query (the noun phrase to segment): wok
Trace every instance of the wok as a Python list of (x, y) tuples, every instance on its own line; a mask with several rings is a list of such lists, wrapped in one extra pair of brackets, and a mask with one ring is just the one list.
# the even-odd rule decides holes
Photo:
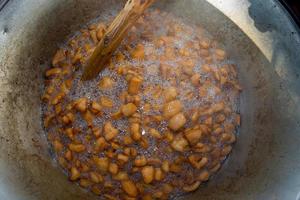
[[(300, 185), (300, 121), (300, 44), (299, 31), (284, 8), (275, 0), (161, 0), (155, 6), (173, 13), (189, 22), (201, 25), (222, 42), (226, 44), (226, 49), (238, 66), (240, 82), (243, 87), (241, 102), (242, 123), (240, 132), (232, 153), (222, 168), (208, 183), (203, 185), (195, 192), (181, 198), (200, 200), (289, 200), (299, 199)], [(69, 200), (98, 199), (92, 194), (88, 193), (75, 184), (70, 183), (51, 158), (41, 123), (40, 97), (42, 92), (44, 66), (59, 46), (68, 36), (95, 17), (119, 10), (125, 1), (117, 0), (9, 0), (0, 12), (0, 168), (0, 200)]]

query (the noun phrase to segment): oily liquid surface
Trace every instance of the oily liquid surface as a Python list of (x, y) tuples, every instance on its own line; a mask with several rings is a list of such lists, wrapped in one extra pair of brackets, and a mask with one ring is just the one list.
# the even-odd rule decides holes
[(195, 190), (221, 167), (222, 163), (230, 152), (236, 139), (235, 135), (240, 123), (240, 117), (238, 113), (238, 103), (240, 88), (237, 78), (236, 66), (227, 58), (229, 57), (219, 44), (212, 39), (202, 28), (185, 24), (179, 19), (170, 14), (155, 10), (147, 13), (137, 22), (108, 65), (94, 80), (83, 82), (79, 80), (83, 70), (83, 64), (103, 35), (106, 27), (103, 21), (91, 25), (69, 40), (65, 46), (58, 50), (53, 59), (51, 68), (46, 72), (45, 89), (43, 109), (45, 129), (56, 159), (72, 181), (105, 199), (167, 199)]

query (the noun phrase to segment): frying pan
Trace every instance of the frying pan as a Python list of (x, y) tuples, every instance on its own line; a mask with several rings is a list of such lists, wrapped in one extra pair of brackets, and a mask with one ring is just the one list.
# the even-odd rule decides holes
[[(197, 200), (298, 200), (300, 196), (300, 121), (300, 43), (299, 32), (290, 16), (276, 0), (161, 0), (155, 6), (173, 13), (190, 23), (199, 24), (209, 31), (213, 36), (226, 45), (226, 49), (238, 66), (240, 81), (243, 87), (241, 102), (242, 123), (240, 132), (232, 153), (222, 168), (208, 183), (203, 185), (195, 192), (181, 199)], [(79, 200), (100, 198), (83, 190), (78, 186), (69, 182), (66, 177), (51, 158), (41, 124), (40, 97), (42, 91), (44, 66), (60, 44), (66, 40), (68, 36), (92, 19), (105, 14), (118, 11), (124, 4), (122, 0), (10, 0), (3, 7), (0, 13), (0, 166), (0, 200), (7, 200)]]

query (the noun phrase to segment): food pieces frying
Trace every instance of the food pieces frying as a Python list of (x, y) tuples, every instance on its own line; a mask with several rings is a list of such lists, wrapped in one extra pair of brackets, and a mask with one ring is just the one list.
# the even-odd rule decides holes
[(94, 24), (82, 30), (66, 44), (67, 47), (58, 50), (52, 61), (52, 67), (45, 72), (45, 92), (42, 98), (45, 130), (58, 162), (68, 175), (69, 179), (97, 195), (107, 199), (168, 199), (175, 195), (192, 192), (219, 170), (226, 157), (234, 150), (232, 145), (236, 140), (236, 134), (241, 122), (238, 107), (239, 94), (241, 90), (238, 79), (236, 66), (228, 60), (229, 56), (223, 48), (200, 28), (184, 24), (177, 18), (170, 14), (154, 10), (145, 14), (138, 22), (106, 68), (95, 80), (82, 83), (79, 79), (86, 59), (103, 35), (106, 28), (104, 23)]

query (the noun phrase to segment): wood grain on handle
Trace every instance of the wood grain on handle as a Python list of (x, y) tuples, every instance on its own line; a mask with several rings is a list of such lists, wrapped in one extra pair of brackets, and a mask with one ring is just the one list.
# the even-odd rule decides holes
[(155, 0), (128, 0), (124, 8), (113, 21), (108, 28), (101, 41), (99, 42), (94, 51), (86, 63), (82, 77), (82, 80), (89, 80), (95, 78), (102, 69), (104, 69), (106, 63), (111, 57), (114, 52), (120, 44), (126, 35), (129, 30), (143, 13)]

